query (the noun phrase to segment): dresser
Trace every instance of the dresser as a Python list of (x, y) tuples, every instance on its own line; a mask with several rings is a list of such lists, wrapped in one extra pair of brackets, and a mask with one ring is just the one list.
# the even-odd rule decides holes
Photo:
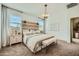
[(9, 37), (10, 45), (17, 43), (22, 42), (22, 35), (21, 31), (15, 29), (11, 29), (10, 36)]

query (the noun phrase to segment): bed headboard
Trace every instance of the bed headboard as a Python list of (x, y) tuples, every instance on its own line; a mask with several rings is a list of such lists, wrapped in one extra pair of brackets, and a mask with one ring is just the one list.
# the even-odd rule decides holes
[(39, 24), (35, 22), (27, 21), (22, 21), (22, 27), (23, 29), (34, 30), (38, 30), (39, 28)]
[(40, 33), (39, 28), (39, 24), (35, 22), (29, 21), (22, 21), (22, 24), (23, 34), (29, 34)]

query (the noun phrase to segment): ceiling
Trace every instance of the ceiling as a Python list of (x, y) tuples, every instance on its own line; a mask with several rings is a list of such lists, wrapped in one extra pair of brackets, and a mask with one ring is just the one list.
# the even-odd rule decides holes
[[(5, 3), (7, 4), (3, 4), (9, 7), (17, 9), (23, 11), (27, 13), (33, 14), (38, 16), (44, 13), (44, 4), (46, 3)], [(48, 7), (48, 14), (52, 15), (53, 13), (62, 11), (63, 8), (66, 8), (66, 5), (69, 3), (47, 3)]]

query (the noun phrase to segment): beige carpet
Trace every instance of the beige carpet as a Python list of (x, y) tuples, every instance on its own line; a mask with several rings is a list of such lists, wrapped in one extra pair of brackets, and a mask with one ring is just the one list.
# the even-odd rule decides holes
[(24, 46), (26, 45), (20, 44), (12, 45), (10, 48), (10, 46), (3, 48), (0, 52), (0, 56), (78, 56), (79, 54), (79, 44), (71, 43), (70, 44), (63, 41), (58, 40), (57, 43), (57, 45), (51, 46), (49, 48), (46, 55), (45, 50), (44, 48), (43, 50), (39, 52), (35, 55), (29, 51), (27, 47)]

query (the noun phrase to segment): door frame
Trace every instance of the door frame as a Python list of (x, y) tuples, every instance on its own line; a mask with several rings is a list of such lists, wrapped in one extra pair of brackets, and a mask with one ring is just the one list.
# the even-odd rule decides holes
[(72, 24), (73, 20), (78, 19), (79, 19), (79, 17), (72, 17), (74, 18), (70, 18), (70, 41), (72, 44), (73, 40), (72, 42), (73, 34), (73, 25), (72, 27), (73, 23)]

